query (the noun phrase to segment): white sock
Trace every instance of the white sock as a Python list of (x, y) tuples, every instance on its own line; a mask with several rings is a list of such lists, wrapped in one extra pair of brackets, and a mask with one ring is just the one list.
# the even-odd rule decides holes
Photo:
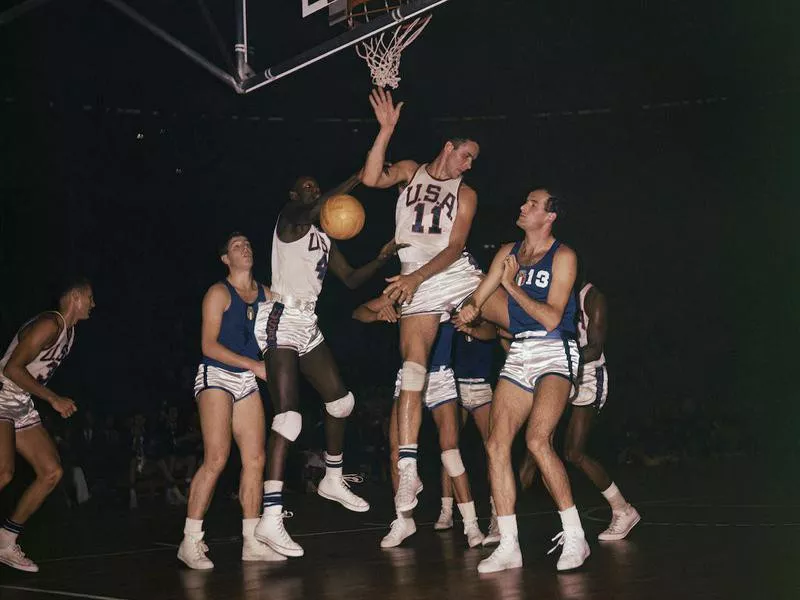
[(498, 527), (502, 538), (503, 537), (512, 537), (516, 539), (518, 536), (518, 532), (516, 514), (500, 516), (497, 517)]
[(474, 503), (475, 502), (471, 501), (466, 503), (459, 503), (457, 506), (460, 513), (464, 522), (473, 521), (476, 519), (476, 515)]
[(326, 467), (326, 476), (342, 477), (343, 454), (333, 455), (326, 453), (324, 455)]
[(242, 534), (245, 541), (254, 539), (255, 528), (259, 522), (260, 518), (253, 518), (249, 519), (245, 518), (242, 521)]
[(399, 453), (398, 468), (402, 469), (407, 466), (412, 466), (416, 471), (417, 465), (417, 460), (418, 444), (401, 444), (399, 447)]
[(583, 534), (582, 526), (580, 520), (579, 514), (575, 505), (563, 511), (559, 511), (559, 515), (561, 519), (564, 532), (579, 532)]
[(452, 498), (454, 497), (443, 497), (441, 498), (442, 502), (442, 507), (443, 511), (447, 511), (452, 512), (454, 499)]
[(264, 482), (264, 492), (267, 493), (281, 492), (283, 488), (284, 482), (276, 480), (268, 480)]
[(202, 529), (203, 521), (202, 519), (198, 520), (196, 519), (186, 518), (184, 530), (184, 534), (188, 536), (198, 536), (203, 533)]
[(613, 512), (619, 512), (624, 511), (627, 507), (629, 505), (614, 482), (605, 490), (601, 492), (609, 503)]

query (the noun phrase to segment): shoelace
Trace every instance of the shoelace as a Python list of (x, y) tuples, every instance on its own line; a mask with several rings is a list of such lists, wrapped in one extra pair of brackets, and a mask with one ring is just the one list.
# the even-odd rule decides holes
[(342, 478), (344, 482), (360, 484), (363, 483), (365, 479), (364, 474), (344, 474)]
[(16, 544), (16, 545), (12, 546), (11, 550), (18, 560), (22, 562), (28, 562), (26, 555), (22, 550), (20, 545)]
[(411, 468), (407, 468), (405, 469), (401, 469), (399, 474), (400, 478), (398, 489), (399, 490), (407, 491), (409, 493), (399, 496), (404, 499), (414, 494), (411, 488), (411, 484), (415, 478), (415, 474)]
[(612, 512), (612, 519), (610, 524), (608, 528), (611, 531), (617, 531), (620, 526), (620, 522), (623, 518), (627, 516), (625, 513), (616, 512)]
[(205, 553), (209, 552), (209, 548), (206, 544), (202, 539), (194, 540), (193, 548), (195, 551), (195, 558), (206, 558)]
[(563, 546), (565, 543), (565, 534), (563, 530), (555, 536), (551, 540), (551, 542), (556, 542), (554, 546), (547, 552), (547, 556), (548, 555), (554, 552), (559, 546)]
[(391, 536), (395, 536), (399, 535), (402, 524), (400, 519), (396, 519), (391, 522), (390, 527), (390, 531), (387, 535), (387, 537)]
[(287, 518), (291, 518), (295, 515), (290, 511), (284, 511), (278, 516), (279, 518), (277, 522), (278, 529), (282, 539), (286, 541), (293, 541), (286, 530), (283, 524), (283, 520)]
[(574, 550), (578, 538), (574, 535), (567, 535), (563, 530), (550, 540), (556, 542), (555, 546), (547, 552), (548, 555), (555, 551), (560, 546), (564, 546), (562, 554), (568, 554)]

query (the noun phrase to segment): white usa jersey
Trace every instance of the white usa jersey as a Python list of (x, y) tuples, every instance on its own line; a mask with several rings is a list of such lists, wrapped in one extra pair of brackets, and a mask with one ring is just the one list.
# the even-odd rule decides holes
[(412, 179), (399, 195), (396, 208), (396, 242), (410, 244), (410, 247), (400, 249), (398, 254), (402, 263), (426, 263), (448, 246), (451, 233), (458, 209), (458, 193), (463, 178), (440, 180), (433, 177), (427, 172), (427, 165), (423, 164), (417, 170)]
[[(585, 307), (585, 300), (586, 296), (593, 286), (591, 283), (587, 283), (579, 292), (579, 308), (578, 331), (578, 337), (579, 347), (583, 348), (588, 345), (588, 335), (587, 330), (589, 321), (589, 317)], [(605, 364), (605, 356), (603, 352), (598, 359), (587, 364), (598, 367)]]
[[(70, 351), (74, 340), (74, 328), (67, 328), (63, 316), (55, 311), (50, 311), (41, 314), (56, 314), (62, 325), (60, 333), (55, 343), (50, 347), (41, 351), (26, 367), (31, 376), (40, 384), (45, 385), (49, 380), (55, 370), (61, 363)], [(4, 369), (14, 351), (18, 345), (20, 334), (25, 328), (42, 315), (38, 315), (24, 324), (16, 334), (0, 362), (0, 387), (3, 393), (11, 393), (17, 395), (28, 394), (4, 375)]]
[(305, 301), (315, 302), (322, 288), (322, 284), (327, 270), (331, 244), (328, 236), (318, 228), (312, 224), (305, 236), (296, 241), (288, 243), (282, 242), (279, 238), (276, 225), (273, 235), (272, 255), (271, 256), (272, 280), (271, 291), (284, 297), (292, 297)]

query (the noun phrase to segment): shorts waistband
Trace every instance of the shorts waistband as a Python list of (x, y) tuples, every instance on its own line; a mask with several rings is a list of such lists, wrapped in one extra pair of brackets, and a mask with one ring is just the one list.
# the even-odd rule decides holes
[(314, 313), (316, 302), (304, 300), (291, 296), (278, 294), (273, 292), (272, 295), (272, 300), (285, 306), (291, 308), (295, 308), (305, 312)]

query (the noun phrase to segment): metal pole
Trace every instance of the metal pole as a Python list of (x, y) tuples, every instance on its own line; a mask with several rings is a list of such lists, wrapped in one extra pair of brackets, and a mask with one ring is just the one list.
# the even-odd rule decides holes
[(385, 14), (354, 30), (347, 32), (312, 49), (282, 63), (266, 70), (262, 73), (244, 80), (240, 85), (244, 93), (249, 93), (306, 67), (373, 36), (380, 32), (398, 25), (402, 22), (411, 19), (444, 3), (449, 0), (413, 0)]
[(103, 0), (124, 14), (179, 51), (216, 77), (233, 88), (236, 92), (242, 93), (239, 85), (233, 76), (217, 66), (164, 30), (154, 24), (120, 0)]
[(235, 55), (236, 70), (240, 81), (244, 81), (252, 72), (248, 72), (248, 54), (247, 25), (246, 0), (235, 0), (236, 10), (236, 32)]

